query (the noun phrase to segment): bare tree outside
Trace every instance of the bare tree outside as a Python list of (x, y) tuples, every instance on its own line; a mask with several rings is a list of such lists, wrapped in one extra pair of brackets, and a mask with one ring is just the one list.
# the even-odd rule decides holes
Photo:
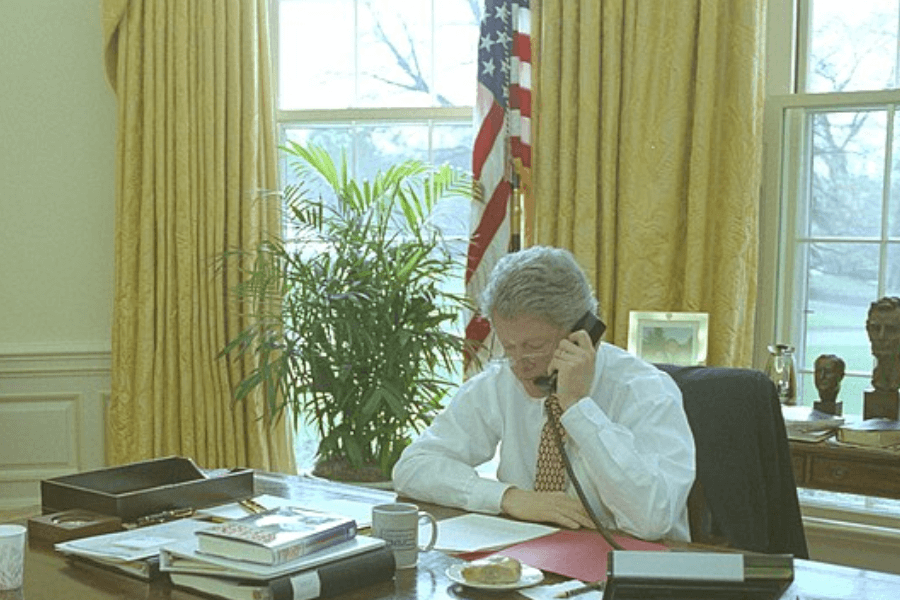
[[(899, 131), (893, 131), (895, 105), (854, 104), (851, 97), (838, 108), (796, 109), (804, 115), (810, 143), (807, 157), (794, 163), (806, 166), (806, 187), (798, 195), (799, 208), (796, 235), (802, 270), (794, 274), (804, 303), (799, 306), (803, 337), (798, 348), (804, 372), (804, 390), (812, 390), (812, 362), (821, 353), (837, 353), (847, 362), (848, 376), (842, 393), (850, 411), (861, 412), (862, 391), (867, 385), (873, 362), (864, 329), (866, 309), (881, 293), (900, 293), (900, 157), (894, 150), (900, 150)], [(898, 88), (898, 3), (894, 0), (874, 0), (863, 4), (829, 0), (810, 0), (810, 31), (803, 92), (838, 94)]]

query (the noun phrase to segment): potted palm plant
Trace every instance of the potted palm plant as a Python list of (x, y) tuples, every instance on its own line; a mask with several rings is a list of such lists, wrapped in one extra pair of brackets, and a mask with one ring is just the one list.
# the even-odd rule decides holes
[(371, 181), (358, 181), (349, 176), (346, 156), (337, 162), (322, 148), (291, 143), (284, 148), (295, 181), (283, 191), (289, 240), (266, 240), (250, 252), (243, 264), (251, 265), (235, 292), (249, 324), (222, 351), (234, 356), (253, 355), (255, 367), (236, 389), (236, 399), (242, 399), (252, 390), (261, 387), (274, 417), (287, 409), (298, 427), (302, 418), (315, 428), (319, 437), (314, 474), (332, 478), (361, 481), (385, 480), (413, 434), (429, 423), (451, 387), (465, 341), (452, 329), (463, 310), (470, 307), (465, 296), (448, 291), (447, 282), (461, 262), (430, 218), (438, 201), (451, 194), (471, 195), (471, 177), (447, 166), (437, 167), (412, 159), (379, 172)]

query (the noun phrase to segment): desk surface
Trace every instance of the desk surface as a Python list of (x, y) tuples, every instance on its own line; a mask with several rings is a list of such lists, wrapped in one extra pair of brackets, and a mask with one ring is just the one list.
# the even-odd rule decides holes
[[(63, 558), (46, 545), (30, 544), (26, 556), (24, 589), (0, 593), (0, 600), (46, 600), (64, 598), (76, 598), (80, 600), (134, 599), (174, 599), (195, 600), (202, 597), (181, 589), (173, 588), (165, 579), (149, 583), (114, 572)], [(900, 598), (900, 575), (896, 575), (850, 568), (798, 559), (795, 563), (795, 580), (782, 597), (786, 600), (804, 599), (829, 600), (867, 600)], [(436, 551), (421, 554), (418, 568), (399, 571), (393, 581), (376, 585), (341, 596), (338, 600), (436, 600), (470, 598), (474, 600), (520, 598), (518, 594), (488, 594), (467, 590), (449, 580), (445, 573), (448, 566), (460, 560)], [(301, 499), (307, 493), (325, 493), (320, 489), (312, 492), (300, 484), (301, 479), (288, 476), (257, 474), (255, 491)], [(452, 509), (423, 505), (440, 519), (460, 513)]]

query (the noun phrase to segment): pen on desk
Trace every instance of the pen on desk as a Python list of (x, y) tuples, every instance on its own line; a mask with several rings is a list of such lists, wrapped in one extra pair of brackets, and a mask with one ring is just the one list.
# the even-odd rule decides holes
[(591, 583), (583, 586), (564, 591), (556, 594), (555, 598), (568, 598), (595, 590), (602, 590), (604, 587), (604, 582), (602, 581)]

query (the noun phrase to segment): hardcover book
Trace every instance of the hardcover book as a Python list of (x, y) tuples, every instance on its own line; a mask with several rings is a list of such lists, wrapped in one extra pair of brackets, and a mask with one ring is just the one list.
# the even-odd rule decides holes
[(288, 506), (284, 506), (206, 528), (197, 531), (199, 552), (240, 560), (269, 565), (280, 565), (351, 539), (356, 536), (357, 526), (354, 519), (341, 515)]
[(900, 446), (900, 422), (881, 418), (873, 418), (840, 427), (837, 434), (837, 438), (840, 442), (862, 446), (885, 448)]
[(196, 536), (162, 547), (159, 552), (160, 570), (169, 574), (182, 573), (212, 576), (222, 578), (266, 581), (317, 567), (349, 557), (361, 554), (388, 546), (384, 540), (359, 534), (352, 539), (320, 551), (300, 557), (292, 561), (278, 565), (269, 565), (232, 559), (198, 552)]
[(235, 579), (226, 577), (172, 572), (169, 577), (175, 586), (191, 589), (210, 595), (235, 600), (308, 600), (333, 596), (391, 579), (396, 571), (393, 550), (387, 546), (380, 546), (371, 550), (325, 563), (317, 567), (299, 571), (268, 580)]

